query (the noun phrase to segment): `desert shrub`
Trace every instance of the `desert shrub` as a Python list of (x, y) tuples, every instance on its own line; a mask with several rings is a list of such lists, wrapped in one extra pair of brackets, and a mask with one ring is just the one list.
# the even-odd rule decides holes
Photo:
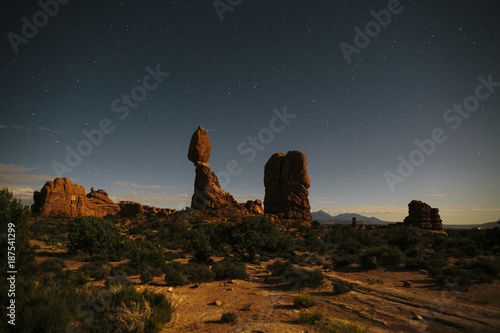
[(123, 238), (118, 227), (117, 227), (109, 221), (101, 218), (91, 217), (76, 217), (69, 225), (68, 242), (68, 250), (73, 253), (79, 250), (90, 254), (91, 255), (97, 254), (101, 256), (118, 255), (122, 253), (124, 248), (122, 242)]
[(238, 319), (235, 313), (233, 312), (226, 312), (221, 315), (221, 320), (220, 318), (221, 323), (228, 323), (232, 325), (236, 324)]
[(77, 271), (83, 272), (86, 275), (91, 278), (96, 280), (100, 280), (105, 279), (110, 276), (111, 272), (111, 270), (113, 267), (109, 262), (105, 261), (94, 261), (96, 262), (91, 262), (84, 265), (80, 267)]
[(459, 267), (452, 266), (445, 268), (432, 271), (432, 276), (436, 278), (439, 283), (448, 287), (456, 289), (463, 289), (467, 290), (467, 288), (477, 283), (493, 283), (493, 277), (482, 272), (475, 272), (464, 270)]
[(289, 261), (283, 262), (277, 261), (267, 266), (267, 270), (268, 269), (271, 271), (272, 275), (278, 277), (278, 276), (282, 276), (286, 273), (292, 270), (293, 266), (291, 262)]
[(68, 224), (56, 219), (52, 218), (46, 218), (42, 219), (39, 219), (30, 224), (29, 229), (31, 233), (31, 238), (43, 241), (48, 245), (57, 244), (64, 244), (67, 240)]
[(351, 291), (350, 285), (344, 281), (343, 280), (340, 280), (332, 282), (332, 285), (334, 289), (334, 293), (335, 295), (339, 295), (347, 293)]
[(167, 284), (167, 285), (172, 286), (182, 286), (188, 283), (189, 282), (185, 275), (184, 276), (182, 264), (175, 262), (174, 263), (168, 264), (164, 266), (163, 271), (165, 273), (165, 277), (164, 277)]
[(404, 262), (404, 253), (397, 248), (387, 247), (379, 247), (375, 248), (370, 248), (365, 251), (360, 257), (361, 263), (362, 261), (362, 266), (371, 269), (375, 268), (379, 266), (392, 266), (400, 264)]
[(352, 264), (358, 264), (360, 263), (359, 256), (355, 255), (337, 255), (339, 256), (334, 256), (332, 260), (334, 267), (344, 267), (348, 266)]
[(323, 264), (323, 259), (317, 256), (318, 255), (313, 255), (305, 260), (305, 264), (308, 266), (318, 266)]
[(156, 332), (160, 331), (164, 324), (168, 323), (172, 319), (172, 314), (175, 310), (171, 302), (167, 300), (164, 294), (148, 292), (147, 291), (143, 294), (145, 299), (149, 302), (153, 312), (146, 322), (146, 332)]
[(310, 270), (301, 268), (293, 267), (290, 271), (286, 272), (283, 276), (285, 283), (288, 283), (291, 289), (297, 289), (301, 290), (306, 287), (313, 288), (317, 288), (323, 285), (324, 281), (324, 277), (323, 273), (319, 270)]
[[(13, 332), (61, 332), (65, 331), (66, 324), (73, 318), (75, 309), (81, 299), (73, 288), (67, 288), (64, 286), (55, 286), (49, 287), (41, 285), (36, 286), (33, 280), (28, 279), (18, 276), (16, 283), (16, 317), (17, 319), (15, 328), (19, 328), (19, 330), (10, 330)], [(4, 309), (1, 313), (5, 316)]]
[(211, 240), (212, 246), (224, 250), (224, 245), (228, 245), (233, 254), (243, 261), (255, 261), (257, 255), (263, 251), (270, 252), (284, 251), (286, 249), (278, 248), (289, 243), (280, 241), (282, 236), (278, 230), (275, 223), (271, 222), (267, 217), (257, 216), (250, 216), (242, 219), (242, 222), (231, 224), (220, 224), (215, 232)]
[(83, 287), (89, 280), (89, 278), (84, 272), (80, 271), (77, 271), (71, 276), (70, 281), (72, 286), (79, 288), (79, 287)]
[[(33, 250), (29, 244), (30, 235), (29, 222), (31, 214), (30, 208), (22, 203), (19, 199), (14, 198), (12, 193), (6, 187), (0, 190), (0, 225), (2, 236), (0, 239), (1, 256), (0, 254), (0, 269), (3, 273), (9, 270), (7, 266), (10, 256), (9, 252), (15, 252), (15, 269), (19, 272), (31, 270), (33, 268), (34, 256)], [(7, 234), (15, 234), (15, 245), (13, 239), (8, 238)], [(8, 304), (6, 302), (1, 304)]]
[(202, 264), (198, 264), (193, 262), (189, 262), (186, 266), (184, 271), (188, 278), (191, 283), (197, 283), (210, 282), (214, 280), (216, 274), (209, 269), (206, 265)]
[(152, 267), (160, 267), (165, 264), (164, 252), (161, 248), (157, 248), (150, 244), (144, 243), (136, 244), (138, 243), (133, 243), (129, 245), (129, 249), (126, 256), (130, 259), (129, 264), (131, 268), (138, 268), (142, 266), (140, 265), (146, 264)]
[(264, 256), (262, 254), (259, 258), (259, 261), (262, 262), (266, 262), (270, 261), (270, 258), (268, 256)]
[(317, 322), (322, 320), (324, 317), (322, 313), (312, 312), (308, 310), (306, 310), (299, 313), (299, 324), (306, 325), (313, 325)]
[(486, 274), (493, 276), (496, 276), (500, 271), (500, 263), (498, 260), (494, 260), (490, 258), (482, 257), (480, 257), (468, 265), (468, 268), (474, 269), (478, 269)]
[(245, 263), (228, 260), (224, 260), (219, 262), (212, 266), (212, 270), (215, 274), (215, 280), (238, 279), (247, 279), (248, 275), (246, 271), (246, 267)]
[[(135, 288), (128, 286), (122, 286), (118, 285), (110, 290), (109, 298), (111, 302), (103, 302), (99, 305), (102, 310), (94, 313), (93, 320), (83, 322), (83, 328), (93, 332), (156, 332), (160, 331), (164, 324), (171, 319), (171, 315), (174, 309), (164, 295), (146, 292), (141, 294)], [(89, 303), (80, 308), (84, 313), (90, 305)]]
[(387, 232), (388, 244), (391, 246), (398, 247), (401, 251), (407, 251), (413, 249), (419, 246), (422, 242), (422, 238), (420, 235), (420, 230), (413, 226), (412, 225), (404, 225), (399, 225), (392, 228)]
[(410, 270), (412, 270), (427, 269), (429, 266), (429, 262), (423, 258), (421, 257), (417, 257), (415, 258), (408, 258), (405, 260), (404, 267)]
[(313, 307), (314, 303), (310, 295), (306, 294), (299, 294), (301, 295), (296, 295), (293, 300), (294, 307), (298, 309)]
[(66, 266), (65, 262), (62, 260), (58, 258), (50, 258), (38, 264), (38, 270), (43, 273), (53, 273), (58, 274), (56, 273), (61, 273)]
[(308, 257), (308, 255), (306, 254), (297, 255), (293, 254), (295, 255), (290, 256), (289, 260), (292, 264), (306, 266), (306, 260)]
[(178, 259), (185, 259), (186, 257), (187, 256), (183, 253), (179, 252), (169, 252), (171, 251), (164, 253), (164, 257), (166, 261), (172, 261)]
[(449, 237), (445, 244), (446, 249), (446, 253), (451, 256), (456, 258), (469, 257), (473, 257), (477, 256), (479, 251), (475, 243), (472, 239), (465, 237)]
[(150, 270), (146, 270), (141, 273), (140, 278), (141, 283), (143, 283), (143, 284), (151, 282), (153, 280), (153, 276)]

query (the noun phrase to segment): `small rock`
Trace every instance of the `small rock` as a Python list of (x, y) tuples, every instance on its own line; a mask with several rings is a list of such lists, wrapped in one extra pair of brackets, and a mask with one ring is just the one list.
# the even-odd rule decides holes
[(173, 287), (169, 287), (165, 290), (167, 290), (167, 292), (173, 292)]
[(403, 283), (403, 287), (408, 288), (412, 286), (411, 282), (407, 281), (404, 281)]
[(241, 311), (253, 311), (254, 309), (254, 305), (250, 303), (250, 304), (247, 305), (242, 308)]
[(219, 307), (222, 306), (222, 302), (220, 300), (217, 300), (213, 301), (214, 302), (208, 304), (208, 305), (212, 305), (219, 306)]
[(423, 317), (419, 315), (414, 312), (410, 313), (412, 314), (412, 319), (415, 320), (424, 320), (424, 318)]
[(227, 289), (225, 290), (227, 291), (233, 291), (233, 288), (229, 288)]
[(188, 288), (194, 289), (199, 287), (199, 284), (195, 284), (192, 286)]

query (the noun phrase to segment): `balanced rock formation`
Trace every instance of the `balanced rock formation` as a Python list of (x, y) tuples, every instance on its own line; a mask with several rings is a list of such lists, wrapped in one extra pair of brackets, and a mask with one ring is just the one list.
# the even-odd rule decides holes
[(191, 207), (198, 210), (211, 207), (218, 207), (224, 205), (239, 205), (232, 196), (221, 188), (217, 176), (210, 169), (210, 165), (207, 163), (210, 157), (211, 147), (211, 143), (205, 130), (200, 125), (192, 136), (188, 153), (188, 159), (193, 162), (196, 168), (196, 173), (194, 189), (194, 194), (191, 203)]
[(424, 229), (443, 230), (442, 220), (439, 215), (439, 208), (433, 208), (427, 204), (423, 202), (417, 200), (413, 200), (408, 204), (409, 210), (409, 215), (404, 219), (404, 223), (408, 224)]
[(53, 183), (50, 181), (46, 182), (41, 191), (35, 191), (33, 196), (34, 202), (32, 210), (42, 216), (46, 216), (63, 215), (68, 217), (91, 216), (102, 217), (109, 214), (116, 214), (120, 209), (118, 205), (108, 198), (108, 194), (103, 190), (94, 191), (93, 187), (90, 193), (86, 195), (84, 187), (77, 184), (73, 184), (68, 178), (56, 178)]
[(306, 157), (301, 151), (289, 151), (286, 155), (282, 153), (277, 153), (271, 156), (265, 166), (264, 175), (265, 194), (264, 205), (264, 210), (266, 214), (270, 214), (277, 215), (280, 219), (289, 220), (300, 220), (307, 224), (312, 222), (308, 197), (308, 190), (310, 183), (306, 166)]
[(200, 162), (207, 163), (210, 158), (211, 148), (211, 144), (208, 136), (206, 132), (203, 127), (199, 126), (192, 136), (190, 143), (188, 154), (188, 158), (192, 163)]

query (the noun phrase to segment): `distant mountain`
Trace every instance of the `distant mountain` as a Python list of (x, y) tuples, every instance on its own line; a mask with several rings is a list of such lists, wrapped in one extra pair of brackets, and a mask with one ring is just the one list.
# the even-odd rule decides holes
[(469, 224), (457, 225), (447, 224), (443, 224), (444, 229), (448, 228), (451, 229), (468, 229), (475, 228), (488, 229), (492, 229), (497, 226), (500, 227), (500, 225), (497, 220), (497, 222), (492, 222), (480, 224)]
[(323, 224), (352, 224), (352, 218), (356, 217), (358, 224), (371, 224), (386, 225), (392, 222), (383, 221), (377, 218), (373, 217), (368, 217), (353, 213), (346, 213), (333, 216), (321, 210), (320, 211), (311, 213), (313, 219)]

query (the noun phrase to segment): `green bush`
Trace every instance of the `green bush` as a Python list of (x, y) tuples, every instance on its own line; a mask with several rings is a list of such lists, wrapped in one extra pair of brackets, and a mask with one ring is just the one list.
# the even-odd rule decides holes
[(228, 260), (224, 260), (219, 262), (212, 266), (212, 270), (215, 274), (215, 280), (237, 279), (241, 279), (243, 280), (248, 279), (248, 275), (246, 271), (246, 267), (245, 263)]
[(165, 273), (165, 277), (164, 277), (167, 284), (167, 285), (172, 286), (182, 286), (188, 284), (189, 282), (186, 276), (184, 275), (183, 270), (182, 264), (175, 262), (174, 263), (168, 264), (164, 266), (163, 271)]
[(317, 288), (323, 285), (324, 281), (324, 277), (323, 273), (319, 270), (310, 270), (301, 268), (293, 267), (291, 271), (287, 272), (283, 275), (284, 281), (289, 284), (291, 289), (297, 289), (301, 290), (306, 287), (313, 288)]
[(332, 282), (332, 285), (334, 289), (334, 293), (335, 295), (339, 295), (347, 293), (351, 291), (350, 285), (344, 281), (343, 280), (340, 280)]
[(415, 258), (407, 258), (405, 261), (404, 267), (410, 270), (414, 270), (427, 269), (429, 266), (429, 262), (423, 258), (421, 257), (417, 257)]
[(221, 317), (220, 321), (223, 323), (228, 323), (232, 325), (236, 324), (238, 319), (235, 313), (233, 312), (226, 312), (222, 314)]
[(314, 303), (310, 295), (306, 294), (299, 294), (301, 295), (296, 295), (293, 300), (294, 307), (298, 309), (313, 307)]
[(334, 267), (344, 267), (348, 266), (352, 264), (358, 264), (360, 263), (359, 256), (355, 255), (338, 255), (340, 256), (335, 256), (332, 260)]
[(397, 248), (387, 247), (378, 247), (376, 248), (370, 248), (365, 251), (360, 257), (362, 266), (366, 268), (371, 269), (381, 266), (394, 266), (400, 264), (404, 262), (405, 257), (403, 252)]
[(316, 312), (314, 313), (308, 310), (306, 310), (299, 313), (299, 324), (304, 325), (313, 325), (317, 322), (322, 320), (324, 317), (322, 313), (318, 313)]
[(185, 273), (188, 277), (189, 281), (192, 283), (198, 283), (211, 282), (215, 279), (216, 274), (209, 269), (206, 265), (202, 264), (198, 264), (193, 262), (189, 262), (185, 268)]
[(71, 277), (71, 285), (72, 285), (77, 288), (82, 287), (88, 282), (89, 282), (89, 278), (84, 272), (80, 271), (76, 271)]
[(65, 262), (62, 260), (58, 258), (50, 258), (38, 264), (38, 269), (40, 272), (47, 273), (53, 273), (58, 274), (56, 273), (61, 273), (66, 266)]
[(278, 277), (278, 276), (282, 276), (291, 271), (293, 267), (292, 263), (289, 261), (283, 262), (277, 261), (267, 266), (267, 270), (268, 269), (271, 271), (272, 275)]
[[(124, 286), (118, 285), (111, 289), (107, 298), (111, 301), (98, 302), (98, 308), (102, 311), (93, 311), (94, 316), (83, 322), (83, 329), (94, 332), (159, 332), (165, 323), (171, 320), (171, 315), (174, 310), (171, 304), (163, 294), (153, 294), (147, 291), (141, 294), (134, 288), (130, 286)], [(93, 302), (80, 307), (82, 312), (91, 311)], [(101, 299), (96, 295), (96, 300)]]
[[(34, 261), (34, 253), (29, 243), (30, 237), (29, 223), (31, 212), (28, 206), (22, 204), (20, 200), (13, 197), (14, 195), (5, 188), (0, 189), (0, 224), (1, 232), (4, 237), (0, 237), (0, 246), (1, 250), (0, 261), (0, 270), (4, 273), (9, 270), (7, 266), (10, 256), (9, 252), (15, 252), (15, 270), (19, 272), (32, 270)], [(15, 235), (15, 244), (13, 238), (9, 239), (7, 234)]]
[(392, 227), (388, 232), (386, 236), (388, 239), (388, 244), (391, 246), (398, 247), (401, 251), (406, 251), (414, 249), (419, 246), (422, 242), (422, 238), (420, 234), (421, 230), (413, 226), (404, 224)]
[(69, 225), (68, 242), (68, 250), (73, 253), (80, 250), (91, 255), (97, 254), (101, 256), (116, 255), (123, 253), (123, 238), (118, 227), (117, 227), (109, 221), (101, 218), (91, 217), (76, 217)]
[(96, 262), (91, 262), (84, 265), (80, 267), (77, 271), (83, 272), (85, 275), (93, 279), (97, 280), (101, 280), (105, 279), (110, 276), (113, 267), (109, 262), (105, 261), (94, 261)]
[(165, 261), (164, 252), (161, 248), (156, 248), (153, 244), (138, 243), (131, 243), (127, 252), (126, 257), (130, 258), (129, 266), (134, 269), (134, 268), (138, 268), (145, 264), (146, 264), (152, 267), (160, 267), (164, 265)]
[(494, 260), (490, 258), (482, 257), (480, 257), (468, 265), (470, 269), (478, 269), (487, 274), (492, 276), (496, 276), (500, 271), (500, 263), (498, 260)]

